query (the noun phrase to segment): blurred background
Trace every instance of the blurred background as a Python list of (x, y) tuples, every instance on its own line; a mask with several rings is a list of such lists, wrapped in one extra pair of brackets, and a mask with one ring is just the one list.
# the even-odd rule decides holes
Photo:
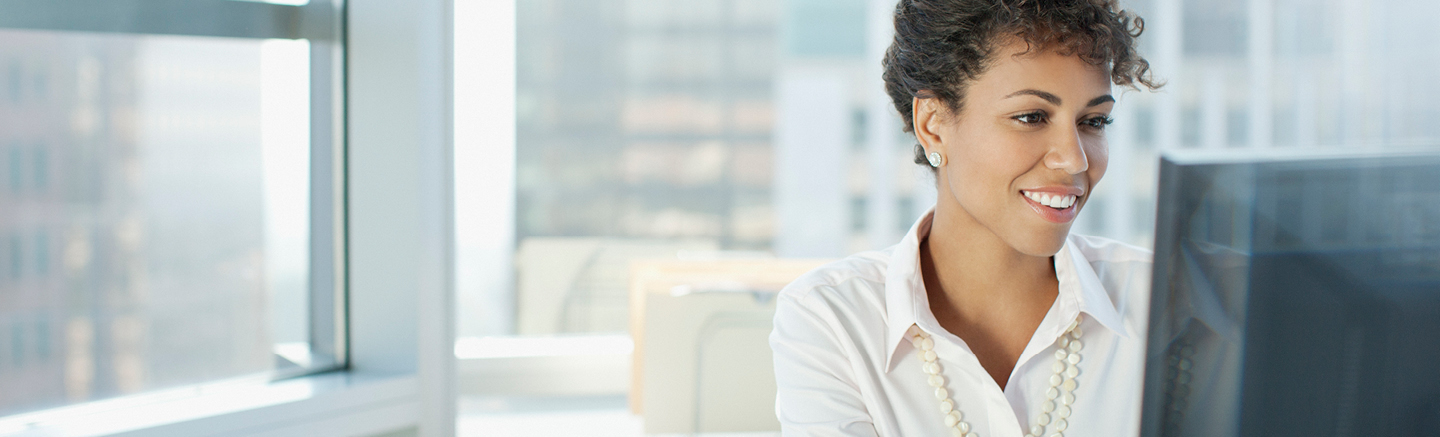
[[(880, 83), (878, 58), (889, 42), (891, 2), (786, 0), (599, 1), (521, 0), (516, 3), (516, 60), (514, 181), (509, 187), (456, 185), (461, 204), (477, 191), (513, 191), (513, 211), (511, 225), (461, 220), (457, 226), (513, 226), (513, 248), (502, 256), (515, 266), (511, 278), (465, 281), (461, 292), (474, 304), (460, 320), (462, 336), (623, 331), (627, 259), (687, 251), (829, 259), (891, 245), (934, 200), (933, 177), (910, 161), (914, 138), (904, 133)], [(1130, 0), (1123, 5), (1147, 19), (1141, 49), (1168, 84), (1160, 93), (1125, 91), (1108, 135), (1114, 163), (1074, 231), (1148, 246), (1153, 221), (1156, 151), (1174, 148), (1354, 148), (1432, 145), (1440, 136), (1432, 75), (1440, 65), (1440, 51), (1421, 33), (1436, 5), (1418, 1)], [(526, 304), (531, 292), (558, 298), (560, 313)], [(461, 260), (462, 270), (507, 271)], [(491, 159), (499, 155), (484, 149), (468, 159)], [(459, 162), (457, 180), (473, 168)]]
[[(930, 172), (911, 162), (914, 139), (905, 133), (881, 85), (879, 60), (890, 39), (893, 0), (455, 0), (454, 105), (455, 317), (461, 435), (629, 435), (704, 432), (772, 433), (775, 427), (767, 345), (772, 297), (784, 283), (824, 261), (893, 244), (936, 199)], [(208, 35), (19, 28), (0, 24), (0, 416), (199, 384), (341, 369), (336, 318), (334, 271), (341, 269), (334, 164), (343, 150), (331, 134), (343, 81), (328, 60), (342, 49), (312, 35), (261, 31)], [(1440, 146), (1440, 48), (1429, 31), (1440, 4), (1427, 0), (1124, 0), (1121, 4), (1147, 20), (1140, 50), (1168, 85), (1157, 93), (1124, 91), (1108, 131), (1112, 165), (1073, 231), (1149, 246), (1152, 239), (1157, 153), (1173, 149), (1359, 149)], [(762, 383), (735, 388), (737, 377)]]

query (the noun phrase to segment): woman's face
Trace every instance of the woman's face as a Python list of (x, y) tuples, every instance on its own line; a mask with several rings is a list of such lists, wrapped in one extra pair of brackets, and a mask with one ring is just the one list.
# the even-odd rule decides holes
[(1000, 47), (990, 69), (969, 83), (959, 114), (951, 113), (936, 99), (916, 100), (916, 132), (927, 152), (940, 152), (946, 159), (937, 172), (940, 200), (942, 209), (948, 207), (987, 230), (1021, 253), (1037, 256), (1050, 256), (1059, 251), (1074, 219), (1105, 172), (1108, 159), (1104, 130), (1115, 101), (1110, 92), (1110, 76), (1104, 68), (1092, 66), (1076, 56), (1065, 56), (1046, 50), (1015, 56), (1028, 48), (1024, 42), (1016, 42)]

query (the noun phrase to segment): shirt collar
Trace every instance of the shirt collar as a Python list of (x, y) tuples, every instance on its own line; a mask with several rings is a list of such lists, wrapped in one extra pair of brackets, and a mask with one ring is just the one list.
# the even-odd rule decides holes
[[(932, 333), (941, 329), (929, 308), (919, 261), (919, 242), (928, 235), (933, 221), (934, 207), (922, 215), (893, 249), (886, 271), (885, 294), (887, 317), (885, 338), (887, 355), (884, 370), (887, 374), (893, 368), (902, 347), (909, 344), (905, 339), (913, 327)], [(1060, 308), (1074, 316), (1076, 310), (1088, 314), (1103, 326), (1125, 338), (1131, 337), (1096, 273), (1083, 254), (1073, 243), (1072, 238), (1067, 238), (1066, 243), (1054, 257), (1059, 287)]]
[(1077, 304), (1080, 312), (1085, 313), (1105, 327), (1123, 338), (1130, 338), (1136, 334), (1129, 332), (1093, 267), (1080, 249), (1074, 244), (1075, 238), (1067, 237), (1066, 243), (1055, 256), (1055, 267), (1060, 284), (1060, 295), (1065, 296), (1067, 291), (1078, 300)]
[(934, 211), (933, 207), (922, 215), (893, 249), (886, 271), (885, 294), (887, 318), (885, 339), (887, 355), (884, 370), (887, 374), (893, 367), (900, 344), (909, 344), (903, 341), (912, 327), (916, 325), (918, 315), (923, 314), (929, 315), (933, 319), (928, 307), (928, 299), (924, 290), (923, 277), (920, 270), (919, 251), (920, 241), (928, 235), (931, 225)]

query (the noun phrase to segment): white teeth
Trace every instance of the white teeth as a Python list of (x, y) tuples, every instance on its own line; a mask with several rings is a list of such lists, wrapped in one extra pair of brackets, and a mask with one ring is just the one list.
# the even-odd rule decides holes
[(1078, 196), (1070, 195), (1053, 195), (1048, 194), (1022, 191), (1022, 194), (1038, 203), (1054, 208), (1064, 209), (1074, 205)]

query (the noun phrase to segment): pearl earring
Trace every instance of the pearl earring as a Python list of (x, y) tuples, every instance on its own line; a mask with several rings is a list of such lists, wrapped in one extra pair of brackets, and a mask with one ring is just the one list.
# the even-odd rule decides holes
[(931, 166), (937, 168), (944, 165), (945, 161), (944, 156), (937, 152), (932, 152), (927, 155), (928, 162)]

